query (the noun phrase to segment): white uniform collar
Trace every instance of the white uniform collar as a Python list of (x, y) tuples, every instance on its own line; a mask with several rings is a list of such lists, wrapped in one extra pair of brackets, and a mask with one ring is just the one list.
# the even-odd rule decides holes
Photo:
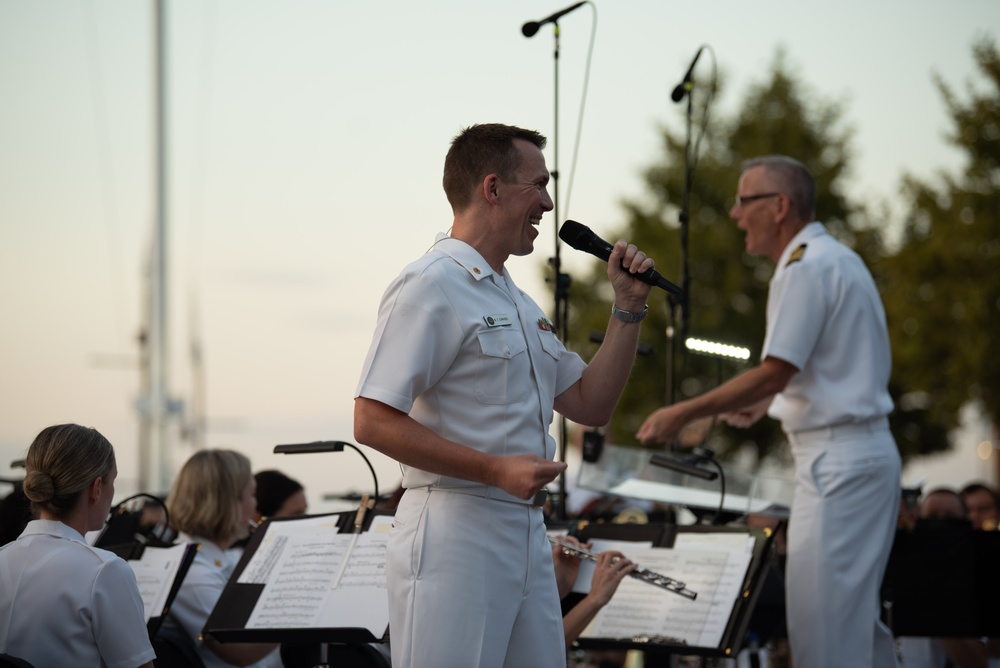
[(215, 564), (217, 567), (224, 568), (234, 567), (240, 558), (240, 551), (231, 549), (224, 550), (218, 546), (215, 542), (203, 537), (189, 535), (182, 532), (178, 537), (177, 542), (196, 543), (200, 544), (198, 551), (199, 556)]
[(48, 535), (78, 542), (86, 544), (84, 537), (71, 527), (61, 521), (40, 519), (30, 521), (22, 533), (22, 536), (33, 535)]
[(433, 249), (441, 252), (449, 256), (470, 273), (472, 277), (478, 281), (495, 273), (490, 265), (476, 249), (464, 241), (451, 237), (443, 233), (437, 233)]

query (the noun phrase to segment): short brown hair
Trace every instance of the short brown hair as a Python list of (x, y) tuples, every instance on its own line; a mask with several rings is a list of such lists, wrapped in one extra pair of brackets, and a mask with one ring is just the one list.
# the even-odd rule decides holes
[(494, 173), (505, 181), (511, 181), (521, 161), (521, 155), (513, 143), (516, 138), (530, 142), (542, 150), (548, 140), (538, 132), (513, 126), (492, 123), (473, 125), (462, 130), (453, 140), (445, 160), (443, 179), (443, 187), (454, 212), (459, 213), (472, 203), (472, 192), (487, 175)]
[(115, 464), (114, 450), (109, 441), (95, 429), (70, 423), (47, 427), (38, 434), (30, 446), (25, 461), (26, 474), (23, 485), (24, 494), (31, 502), (33, 511), (38, 514), (42, 509), (58, 518), (66, 517), (77, 504), (83, 491), (98, 478), (105, 479)]
[(182, 467), (170, 493), (167, 504), (171, 521), (177, 529), (192, 536), (204, 538), (217, 542), (233, 541), (243, 536), (247, 526), (240, 509), (240, 497), (251, 480), (251, 464), (246, 456), (232, 450), (209, 449), (197, 452), (189, 458)]

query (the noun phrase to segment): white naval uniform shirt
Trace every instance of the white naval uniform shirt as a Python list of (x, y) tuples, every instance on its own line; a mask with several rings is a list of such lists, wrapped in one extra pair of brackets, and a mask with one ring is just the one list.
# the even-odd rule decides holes
[(767, 330), (761, 359), (772, 356), (793, 364), (799, 371), (771, 403), (768, 414), (780, 421), (786, 433), (854, 422), (860, 422), (887, 415), (894, 407), (887, 388), (892, 363), (883, 305), (872, 277), (858, 255), (835, 240), (818, 221), (804, 227), (783, 250), (770, 283), (767, 306)]
[[(555, 398), (580, 379), (587, 364), (577, 355), (566, 350), (539, 307), (515, 286), (510, 276), (497, 275), (479, 253), (465, 242), (439, 234), (432, 250), (406, 268), (388, 287), (382, 300), (372, 345), (366, 358), (356, 395), (376, 400), (405, 413), (444, 438), (496, 456), (528, 454), (554, 459), (556, 442), (547, 432), (553, 417)], [(404, 466), (403, 487), (479, 488), (490, 498), (526, 503), (501, 490)]]
[(106, 666), (110, 668), (135, 668), (154, 659), (155, 655), (147, 634), (143, 605), (133, 572), (126, 562), (111, 552), (88, 545), (77, 531), (60, 521), (36, 520), (30, 522), (17, 540), (0, 548), (0, 651), (26, 660), (38, 668), (49, 666)]
[[(210, 649), (204, 646), (200, 638), (203, 629), (241, 557), (240, 550), (223, 550), (213, 542), (206, 539), (182, 534), (177, 542), (199, 543), (199, 549), (185, 576), (163, 623), (165, 627), (179, 628), (192, 639), (198, 654), (207, 668), (230, 668), (233, 664), (224, 661)], [(281, 665), (279, 649), (275, 650), (252, 665), (261, 668)]]

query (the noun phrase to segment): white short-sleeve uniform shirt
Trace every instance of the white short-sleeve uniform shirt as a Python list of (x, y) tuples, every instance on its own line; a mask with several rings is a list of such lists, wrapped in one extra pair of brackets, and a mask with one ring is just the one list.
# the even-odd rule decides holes
[[(382, 300), (372, 345), (365, 361), (356, 395), (381, 402), (405, 413), (444, 438), (498, 456), (530, 454), (553, 459), (556, 441), (547, 433), (553, 417), (555, 398), (581, 378), (586, 365), (579, 356), (566, 350), (539, 306), (515, 286), (509, 275), (496, 274), (477, 251), (464, 242), (439, 234), (432, 250), (409, 266), (390, 284)], [(443, 476), (404, 466), (403, 487), (477, 487), (476, 483)], [(524, 503), (497, 488), (486, 491), (491, 498)]]
[(33, 520), (17, 540), (0, 548), (0, 651), (26, 660), (35, 666), (106, 666), (110, 668), (135, 668), (154, 659), (155, 654), (148, 637), (143, 606), (134, 573), (127, 563), (112, 552), (90, 546), (76, 530), (59, 521)]
[(768, 414), (781, 421), (784, 431), (792, 432), (867, 420), (887, 415), (894, 406), (887, 389), (891, 366), (891, 355), (883, 305), (871, 275), (858, 255), (832, 238), (821, 223), (813, 222), (803, 228), (784, 249), (771, 280), (767, 306), (767, 332), (761, 357), (773, 356), (793, 364), (799, 371), (771, 403)]
[[(240, 550), (224, 550), (209, 540), (182, 534), (179, 538), (180, 542), (199, 543), (199, 549), (185, 576), (164, 622), (165, 627), (180, 627), (193, 641), (198, 654), (207, 668), (228, 668), (233, 665), (223, 660), (210, 649), (204, 645), (201, 638), (203, 629), (237, 565), (242, 554)], [(276, 649), (252, 666), (261, 668), (280, 665), (280, 650)]]

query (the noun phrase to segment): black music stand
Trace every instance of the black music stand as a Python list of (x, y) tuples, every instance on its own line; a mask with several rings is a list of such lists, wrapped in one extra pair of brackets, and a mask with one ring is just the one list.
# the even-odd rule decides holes
[[(165, 618), (196, 555), (198, 548), (197, 544), (190, 543), (185, 545), (161, 546), (142, 545), (126, 559), (135, 573), (140, 592), (143, 597), (144, 606), (165, 587), (166, 595), (161, 609), (146, 609), (147, 631), (151, 640), (156, 637)], [(150, 564), (157, 573), (154, 581), (147, 581), (142, 566)], [(170, 581), (163, 580), (166, 576)], [(165, 558), (170, 553), (170, 559)]]
[[(207, 621), (203, 632), (221, 642), (250, 642), (338, 644), (354, 645), (387, 642), (389, 637), (388, 627), (374, 631), (364, 627), (276, 626), (265, 628), (248, 628), (248, 622), (265, 589), (266, 584), (239, 582), (240, 578), (267, 536), (270, 527), (279, 523), (308, 521), (324, 517), (330, 517), (335, 525), (334, 534), (366, 533), (376, 516), (393, 515), (393, 511), (363, 509), (320, 516), (322, 515), (266, 519), (252, 536), (241, 559)], [(387, 608), (387, 595), (383, 588), (382, 593)]]
[[(731, 604), (727, 621), (719, 643), (711, 646), (682, 641), (676, 638), (649, 636), (639, 632), (625, 638), (603, 638), (583, 633), (577, 643), (584, 649), (640, 649), (652, 656), (692, 655), (733, 657), (741, 646), (768, 574), (774, 547), (772, 533), (758, 530), (701, 526), (679, 526), (671, 524), (597, 524), (582, 522), (573, 533), (582, 542), (597, 539), (650, 543), (657, 548), (673, 548), (679, 534), (737, 534), (755, 538), (752, 553), (736, 598)], [(711, 601), (710, 592), (698, 592), (700, 602), (685, 602), (678, 605), (693, 605), (720, 604)], [(664, 572), (666, 576), (685, 581), (687, 575), (682, 572)], [(677, 595), (664, 590), (662, 596)]]

